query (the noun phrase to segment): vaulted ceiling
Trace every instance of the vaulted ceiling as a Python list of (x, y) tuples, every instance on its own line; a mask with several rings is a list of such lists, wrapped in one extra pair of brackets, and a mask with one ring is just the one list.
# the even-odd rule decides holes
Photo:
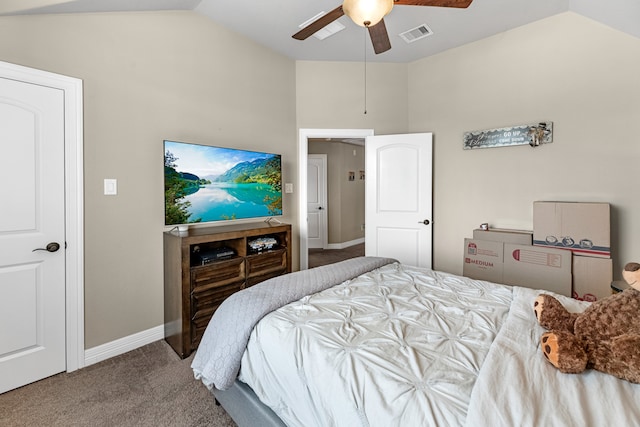
[[(520, 26), (561, 13), (571, 11), (640, 38), (640, 2), (636, 0), (474, 0), (467, 9), (396, 5), (385, 20), (392, 47), (389, 51), (375, 56), (365, 28), (355, 25), (346, 15), (335, 21), (345, 28), (322, 40), (312, 36), (302, 42), (291, 37), (303, 23), (323, 12), (329, 12), (341, 4), (339, 0), (4, 0), (0, 6), (0, 15), (75, 13), (169, 10), (191, 10), (204, 15), (227, 28), (271, 49), (297, 60), (348, 61), (361, 61), (366, 56), (367, 61), (407, 63)], [(424, 25), (433, 33), (408, 44), (399, 34)]]

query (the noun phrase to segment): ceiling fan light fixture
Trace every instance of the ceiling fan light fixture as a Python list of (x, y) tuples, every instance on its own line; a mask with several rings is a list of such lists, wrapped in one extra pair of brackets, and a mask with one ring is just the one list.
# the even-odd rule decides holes
[(352, 19), (357, 25), (365, 27), (373, 26), (380, 22), (391, 10), (393, 8), (394, 0), (344, 0), (342, 8), (343, 6), (344, 13)]

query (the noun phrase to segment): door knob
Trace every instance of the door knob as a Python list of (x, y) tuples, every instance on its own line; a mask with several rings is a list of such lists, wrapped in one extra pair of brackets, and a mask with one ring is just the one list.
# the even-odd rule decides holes
[(318, 207), (318, 210), (323, 210), (323, 207), (319, 206), (321, 207)]
[(37, 248), (32, 251), (33, 252), (37, 251), (41, 251), (55, 252), (59, 250), (60, 246), (57, 242), (52, 242), (48, 244), (47, 244), (46, 248)]
[(426, 219), (422, 221), (418, 221), (418, 223), (421, 223), (425, 225), (429, 225), (430, 223), (431, 222), (427, 219)]

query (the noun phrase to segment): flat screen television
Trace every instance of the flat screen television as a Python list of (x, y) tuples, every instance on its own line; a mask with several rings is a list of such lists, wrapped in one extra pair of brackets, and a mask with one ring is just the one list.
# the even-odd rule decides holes
[(266, 219), (282, 214), (281, 156), (276, 154), (164, 140), (164, 149), (165, 225), (174, 225), (259, 218)]

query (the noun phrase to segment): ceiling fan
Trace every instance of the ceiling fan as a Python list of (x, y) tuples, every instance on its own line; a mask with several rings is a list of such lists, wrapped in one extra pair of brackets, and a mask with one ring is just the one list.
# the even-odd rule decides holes
[(300, 40), (304, 40), (329, 24), (346, 14), (358, 25), (365, 27), (368, 29), (375, 53), (379, 54), (389, 50), (391, 46), (386, 27), (383, 19), (391, 10), (394, 5), (428, 6), (462, 8), (467, 8), (473, 0), (344, 0), (343, 4), (319, 18), (292, 36), (294, 38)]

